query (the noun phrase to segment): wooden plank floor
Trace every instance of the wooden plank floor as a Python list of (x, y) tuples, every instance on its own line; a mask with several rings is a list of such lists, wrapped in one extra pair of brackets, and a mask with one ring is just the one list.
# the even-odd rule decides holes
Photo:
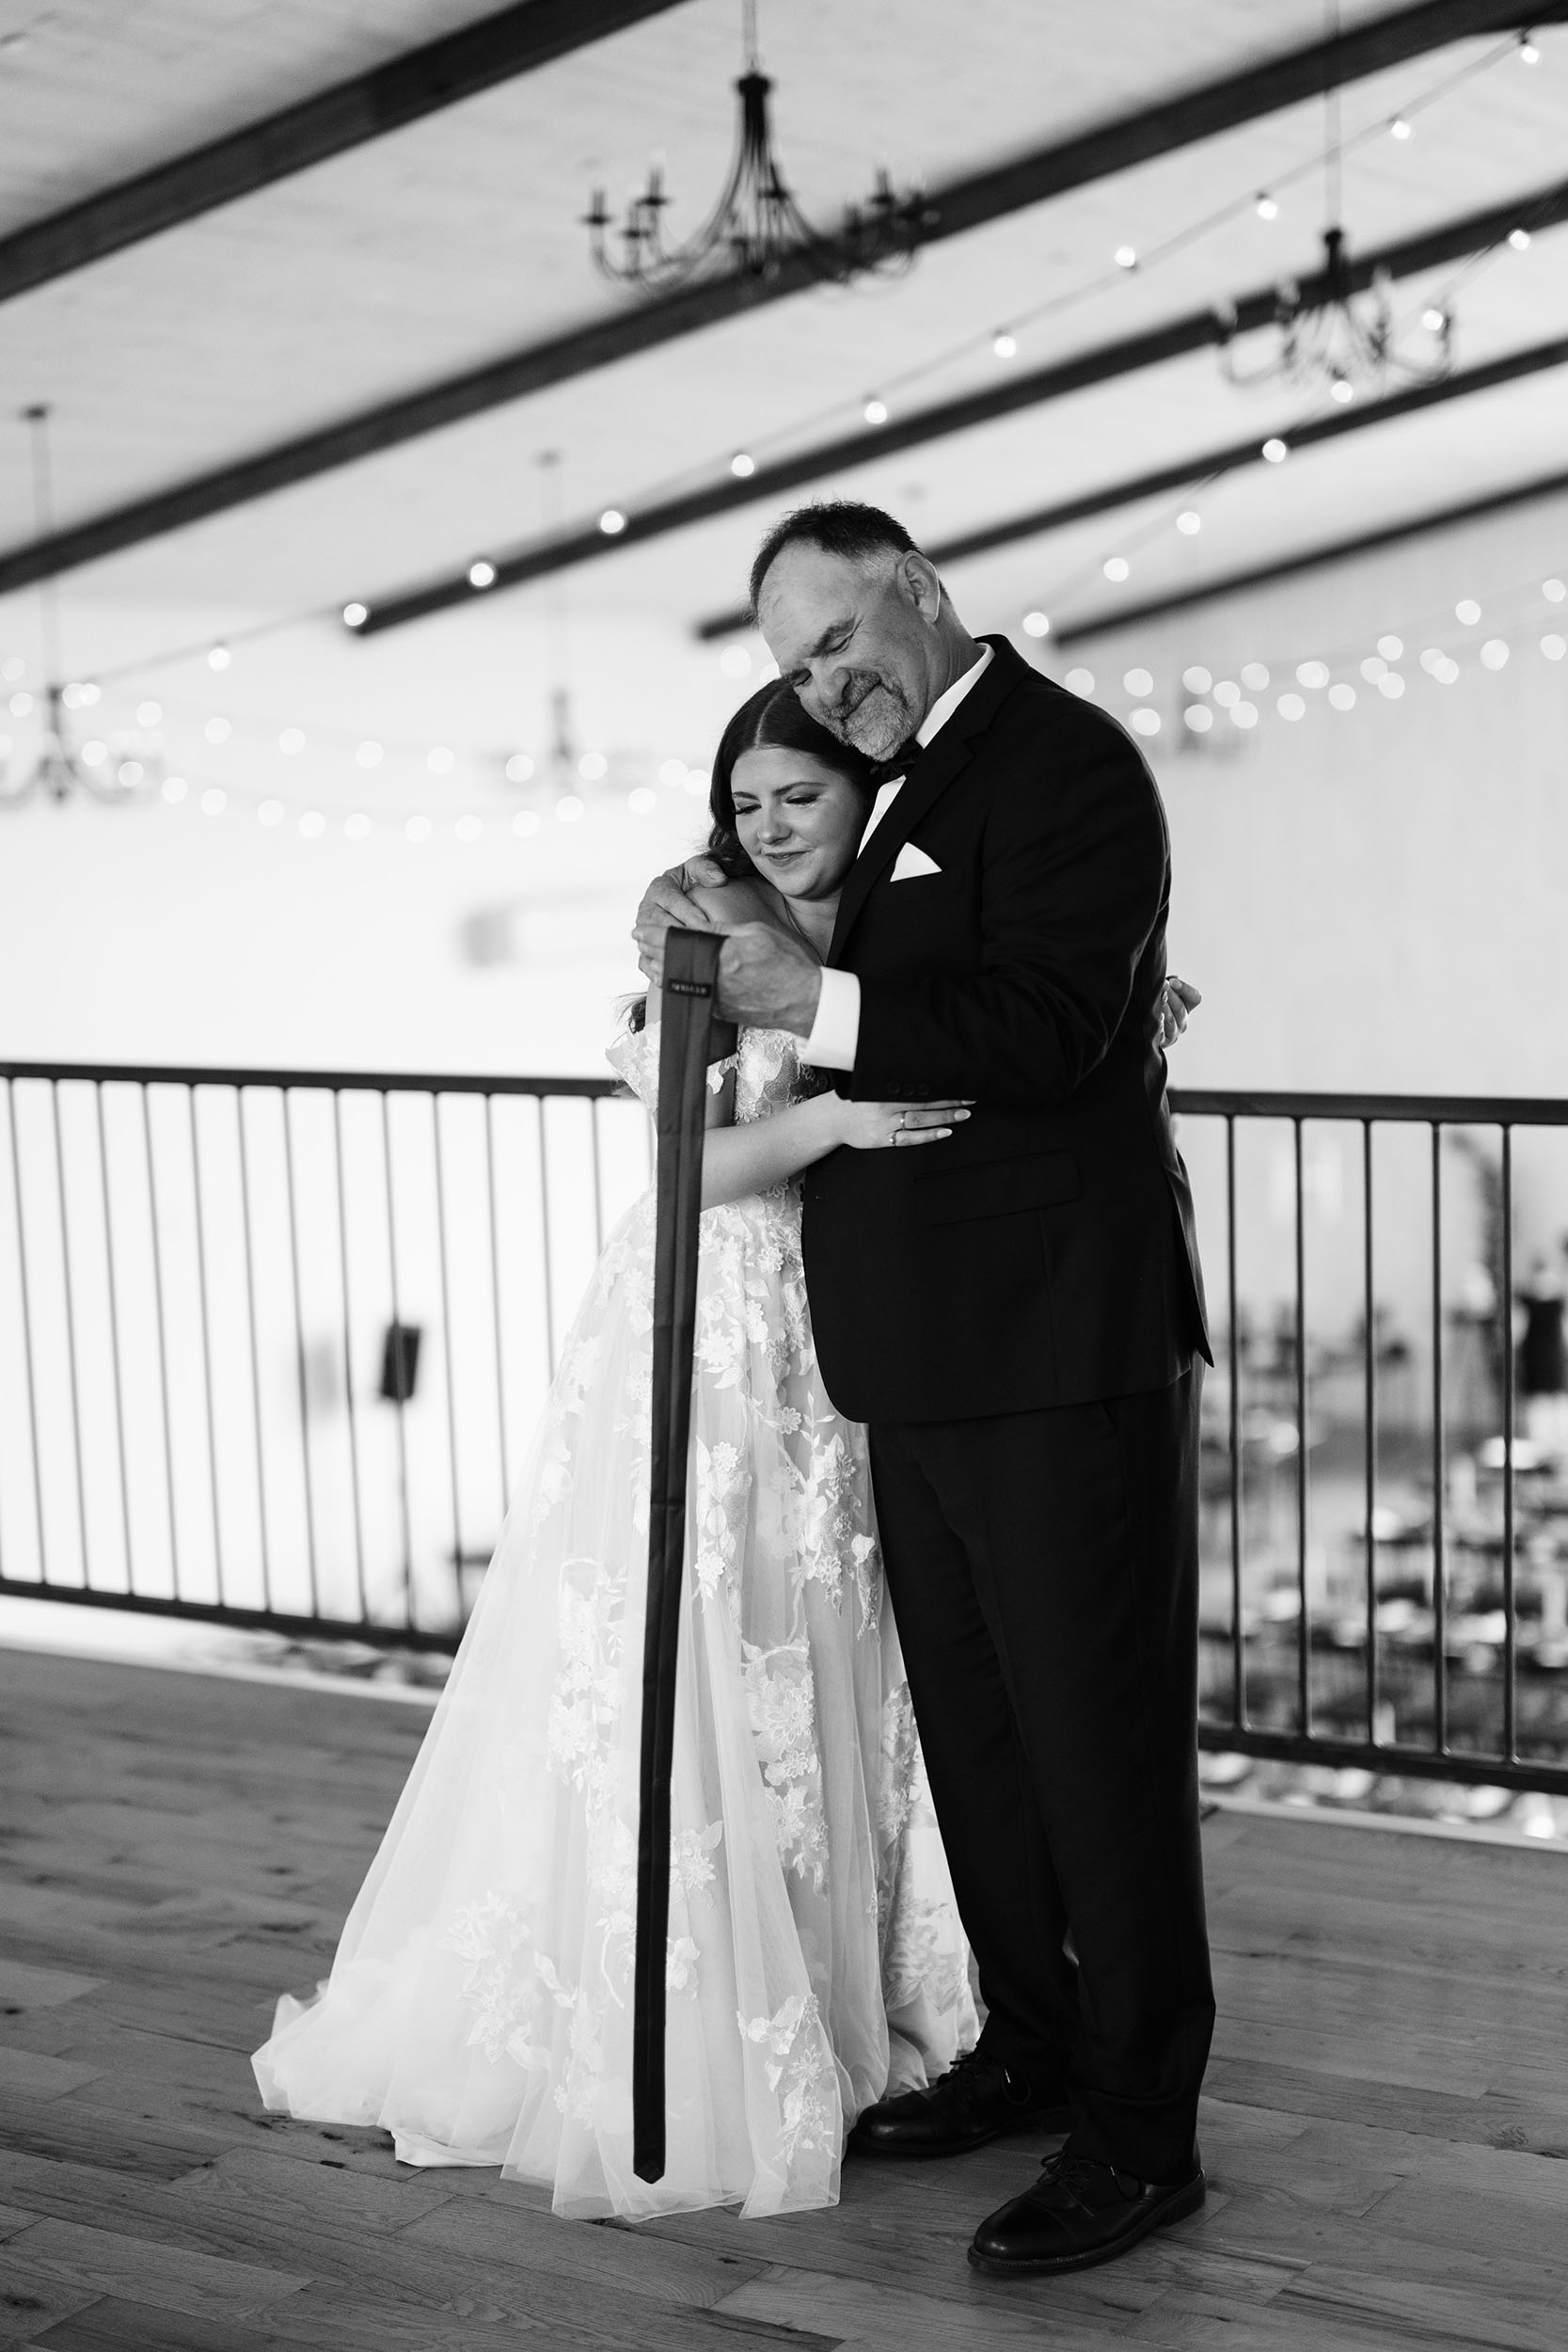
[(280, 1988), (308, 1986), (321, 1969), (422, 1732), (423, 1709), (366, 1698), (0, 1651), (0, 2345), (60, 2352), (467, 2352), (510, 2347), (867, 2346), (934, 2352), (1031, 2344), (1355, 2352), (1387, 2344), (1562, 2352), (1568, 2345), (1568, 1857), (1323, 1824), (1218, 1816), (1206, 1830), (1222, 2014), (1202, 2129), (1212, 2190), (1203, 2216), (1113, 2265), (1060, 2283), (982, 2280), (963, 2261), (974, 2220), (1027, 2180), (1039, 2149), (1021, 2141), (942, 2166), (846, 2166), (843, 2204), (831, 2214), (748, 2225), (720, 2212), (641, 2228), (558, 2223), (536, 2197), (484, 2173), (400, 2171), (377, 2134), (298, 2125), (260, 2110), (247, 2062)]

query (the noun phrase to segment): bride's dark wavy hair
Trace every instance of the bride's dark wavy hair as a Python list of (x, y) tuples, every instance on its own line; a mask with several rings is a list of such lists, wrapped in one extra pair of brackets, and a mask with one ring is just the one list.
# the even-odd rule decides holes
[[(875, 791), (875, 769), (868, 759), (832, 736), (805, 711), (792, 688), (781, 677), (759, 689), (733, 713), (719, 741), (711, 772), (709, 798), (710, 832), (705, 850), (732, 880), (754, 877), (757, 870), (738, 840), (732, 778), (738, 760), (752, 749), (780, 748), (811, 755), (847, 779), (870, 801)], [(627, 1009), (627, 1025), (635, 1031), (643, 1028), (646, 1017), (646, 997), (633, 997)]]

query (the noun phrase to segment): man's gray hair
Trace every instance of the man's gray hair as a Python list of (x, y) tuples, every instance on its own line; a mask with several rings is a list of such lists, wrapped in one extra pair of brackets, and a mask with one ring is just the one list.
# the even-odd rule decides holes
[(814, 503), (790, 511), (770, 528), (757, 551), (750, 575), (751, 608), (754, 616), (766, 575), (781, 552), (791, 544), (804, 544), (864, 565), (880, 556), (895, 558), (910, 551), (920, 552), (911, 532), (890, 514), (870, 504), (852, 501), (832, 501)]

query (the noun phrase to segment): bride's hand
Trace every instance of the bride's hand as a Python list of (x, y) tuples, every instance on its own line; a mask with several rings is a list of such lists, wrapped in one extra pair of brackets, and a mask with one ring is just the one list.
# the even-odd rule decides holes
[(1190, 1014), (1203, 1001), (1200, 990), (1171, 974), (1164, 981), (1154, 1017), (1154, 1042), (1158, 1050), (1165, 1050), (1180, 1041), (1185, 1031)]
[(672, 925), (701, 930), (718, 928), (688, 894), (697, 888), (719, 889), (729, 879), (716, 860), (702, 854), (660, 875), (650, 883), (640, 905), (632, 934), (638, 946), (640, 969), (654, 987), (661, 986), (664, 934)]
[(951, 1136), (957, 1125), (971, 1116), (971, 1104), (958, 1099), (921, 1104), (847, 1102), (835, 1095), (829, 1098), (838, 1105), (839, 1141), (852, 1149), (883, 1149), (936, 1142)]

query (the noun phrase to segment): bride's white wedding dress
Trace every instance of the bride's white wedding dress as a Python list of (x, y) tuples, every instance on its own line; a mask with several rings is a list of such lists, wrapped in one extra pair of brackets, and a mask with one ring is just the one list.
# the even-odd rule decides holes
[[(273, 2036), (253, 2060), (265, 2104), (302, 2117), (384, 2126), (408, 2163), (488, 2165), (551, 2188), (560, 2214), (636, 2216), (730, 2202), (752, 2217), (833, 2203), (846, 2129), (863, 2106), (943, 2070), (976, 2030), (961, 1931), (924, 1777), (898, 1645), (882, 1593), (863, 1431), (835, 1414), (816, 1372), (800, 1257), (799, 1191), (791, 1185), (703, 1214), (685, 1597), (674, 1756), (667, 1998), (668, 2158), (662, 2181), (645, 2185), (632, 2171), (630, 2062), (639, 1739), (647, 1542), (654, 1201), (644, 1195), (613, 1232), (563, 1350), (540, 1434), (431, 1728), (316, 1998), (279, 2000)], [(736, 1052), (736, 1120), (767, 1117), (804, 1090), (791, 1039), (749, 1030)], [(657, 1031), (618, 1037), (610, 1058), (651, 1106), (657, 1076)]]

